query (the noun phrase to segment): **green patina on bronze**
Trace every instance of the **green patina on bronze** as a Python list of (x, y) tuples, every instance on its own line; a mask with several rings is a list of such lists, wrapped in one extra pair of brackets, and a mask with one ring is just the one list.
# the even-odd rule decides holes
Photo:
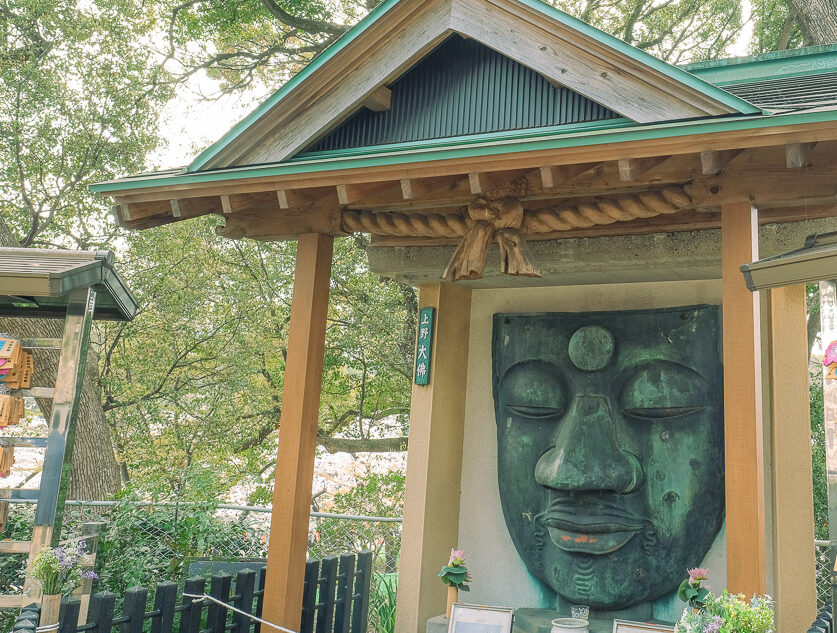
[(659, 310), (585, 313), (500, 314), (494, 316), (493, 345), (493, 381), (498, 439), (498, 469), (500, 493), (506, 524), (519, 554), (532, 574), (565, 600), (607, 610), (630, 608), (672, 593), (689, 568), (701, 564), (724, 520), (723, 406), (719, 308), (712, 306), (692, 306)]

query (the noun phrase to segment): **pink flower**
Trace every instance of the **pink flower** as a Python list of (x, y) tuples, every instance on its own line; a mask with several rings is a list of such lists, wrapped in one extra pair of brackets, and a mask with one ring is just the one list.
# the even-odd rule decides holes
[(689, 575), (690, 581), (694, 582), (708, 579), (709, 569), (705, 568), (695, 568), (687, 570)]
[(837, 341), (834, 341), (827, 347), (824, 358), (823, 363), (826, 367), (837, 362)]
[(464, 550), (457, 550), (452, 548), (448, 565), (452, 565), (457, 566), (464, 564), (465, 557)]

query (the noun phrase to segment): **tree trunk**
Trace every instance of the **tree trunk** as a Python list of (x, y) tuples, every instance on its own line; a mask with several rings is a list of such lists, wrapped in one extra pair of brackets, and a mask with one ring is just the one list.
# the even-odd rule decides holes
[[(92, 349), (88, 356), (81, 398), (79, 405), (71, 475), (67, 498), (89, 500), (110, 499), (120, 486), (120, 472), (114, 454), (109, 430), (102, 406), (97, 380), (98, 374), (98, 361), (96, 353)], [(63, 338), (64, 321), (58, 319), (29, 319), (0, 317), (0, 331), (16, 336), (29, 338), (36, 337)], [(55, 350), (35, 350), (33, 385), (42, 386), (54, 386), (56, 378), (59, 355)], [(19, 246), (4, 221), (0, 217), (0, 246)], [(44, 416), (49, 419), (51, 412), (52, 400), (37, 399), (37, 403)]]
[(837, 42), (837, 0), (788, 0), (788, 5), (796, 16), (796, 22), (803, 36), (803, 42), (805, 46), (833, 44)]

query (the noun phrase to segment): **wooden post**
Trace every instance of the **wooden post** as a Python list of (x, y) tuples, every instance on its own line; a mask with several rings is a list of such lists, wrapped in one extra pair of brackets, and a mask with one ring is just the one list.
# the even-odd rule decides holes
[(759, 293), (751, 293), (746, 286), (739, 266), (758, 260), (758, 213), (748, 201), (724, 203), (721, 212), (722, 254), (725, 456), (727, 588), (732, 592), (749, 596), (766, 592), (766, 552), (763, 435), (761, 393), (760, 304)]
[(413, 385), (401, 555), (396, 614), (396, 632), (401, 633), (423, 633), (429, 618), (443, 613), (446, 605), (446, 586), (437, 576), (439, 569), (448, 559), (451, 548), (456, 546), (458, 540), (462, 450), (467, 379), (471, 304), (471, 290), (460, 286), (439, 283), (422, 285), (420, 289), (420, 307), (436, 306), (436, 322), (429, 385)]
[(776, 601), (777, 631), (790, 631), (816, 619), (817, 602), (814, 535), (812, 528), (814, 519), (811, 458), (811, 445), (805, 284), (772, 289), (768, 294), (770, 393), (772, 468), (773, 597)]
[(326, 323), (333, 245), (333, 237), (320, 234), (306, 234), (299, 237), (295, 272), (281, 417), (267, 568), (263, 619), (297, 631), (301, 620), (303, 587), (321, 389)]

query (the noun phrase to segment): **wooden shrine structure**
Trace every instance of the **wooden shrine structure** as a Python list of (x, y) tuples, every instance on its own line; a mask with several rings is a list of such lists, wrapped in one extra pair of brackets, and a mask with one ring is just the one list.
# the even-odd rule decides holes
[(837, 49), (825, 47), (676, 68), (536, 0), (387, 0), (186, 168), (134, 176), (95, 185), (92, 190), (114, 198), (117, 221), (131, 229), (145, 229), (215, 213), (225, 218), (219, 234), (235, 239), (298, 240), (264, 611), (264, 618), (290, 628), (299, 626), (316, 439), (333, 239), (356, 232), (369, 233), (372, 270), (420, 286), (420, 307), (434, 306), (437, 320), (429, 384), (413, 389), (398, 614), (399, 633), (416, 633), (444, 605), (444, 588), (435, 575), (461, 534), (461, 498), (449, 492), (463, 476), (467, 406), (469, 350), (481, 292), (504, 291), (517, 300), (546, 287), (557, 293), (582, 285), (588, 297), (605, 297), (618, 286), (711, 283), (722, 306), (726, 467), (726, 585), (747, 595), (770, 590), (777, 599), (779, 624), (815, 619), (805, 288), (799, 285), (752, 294), (738, 267), (790, 247), (797, 237), (837, 227)]

